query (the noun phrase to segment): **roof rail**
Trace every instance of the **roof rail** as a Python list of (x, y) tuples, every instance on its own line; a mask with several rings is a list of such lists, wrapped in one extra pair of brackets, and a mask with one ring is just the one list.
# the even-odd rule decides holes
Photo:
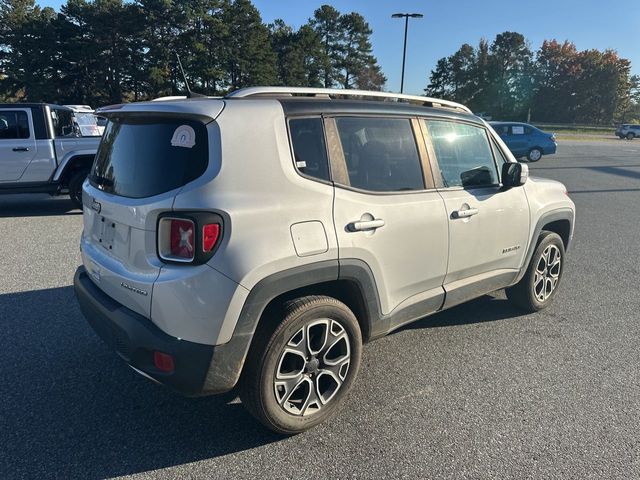
[(262, 87), (251, 87), (243, 88), (227, 94), (225, 98), (243, 98), (255, 96), (295, 96), (293, 95), (324, 97), (326, 98), (339, 97), (357, 97), (372, 98), (384, 100), (404, 101), (425, 106), (447, 108), (472, 113), (468, 107), (456, 102), (428, 97), (393, 93), (389, 92), (348, 89), (337, 89), (302, 87), (291, 87), (266, 86)]

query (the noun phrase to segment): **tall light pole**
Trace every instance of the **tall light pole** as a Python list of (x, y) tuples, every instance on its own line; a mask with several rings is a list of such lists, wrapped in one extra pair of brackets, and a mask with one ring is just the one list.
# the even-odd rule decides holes
[(408, 28), (408, 18), (422, 18), (424, 14), (414, 13), (396, 13), (392, 15), (392, 18), (405, 18), (404, 40), (403, 53), (402, 69), (401, 80), (401, 86), (400, 93), (403, 93), (404, 79), (405, 64), (406, 56), (407, 34)]

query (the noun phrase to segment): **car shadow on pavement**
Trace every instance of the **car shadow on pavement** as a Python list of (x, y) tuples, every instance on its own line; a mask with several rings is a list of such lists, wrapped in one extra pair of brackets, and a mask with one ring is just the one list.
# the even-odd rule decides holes
[[(131, 370), (97, 338), (79, 311), (72, 286), (0, 295), (0, 379), (2, 387), (0, 406), (0, 444), (0, 470), (3, 478), (40, 478), (93, 479), (140, 473), (240, 452), (285, 439), (268, 431), (255, 421), (232, 394), (210, 397), (186, 398), (151, 383)], [(521, 314), (506, 301), (487, 296), (408, 325), (402, 329), (430, 328), (493, 321), (515, 317)]]
[(71, 215), (82, 215), (82, 210), (75, 207), (68, 197), (52, 197), (47, 194), (13, 194), (9, 195), (0, 195), (0, 218), (17, 217), (48, 216)]
[(498, 293), (481, 297), (441, 312), (436, 313), (432, 315), (404, 326), (394, 332), (417, 329), (433, 328), (480, 323), (494, 321), (509, 319), (515, 319), (520, 316), (524, 315), (523, 311), (514, 306), (505, 298), (503, 292)]
[(0, 403), (0, 470), (2, 478), (103, 478), (148, 471), (220, 456), (257, 447), (284, 438), (268, 431), (255, 421), (232, 395), (195, 398), (186, 398), (153, 384), (132, 371), (98, 339), (82, 316), (70, 287), (66, 287), (0, 295), (0, 380), (2, 384)]

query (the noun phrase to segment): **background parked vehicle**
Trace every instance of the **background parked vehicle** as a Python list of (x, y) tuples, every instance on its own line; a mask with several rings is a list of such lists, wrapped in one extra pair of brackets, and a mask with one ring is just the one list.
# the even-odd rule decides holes
[(100, 136), (103, 134), (106, 121), (103, 116), (101, 121), (96, 115), (94, 109), (87, 105), (64, 105), (73, 110), (75, 119), (81, 136)]
[(617, 136), (621, 139), (625, 139), (632, 140), (637, 137), (640, 137), (640, 124), (622, 124), (616, 129), (615, 134)]
[(544, 132), (533, 126), (525, 123), (511, 122), (490, 122), (490, 124), (506, 144), (516, 158), (526, 157), (530, 162), (536, 162), (541, 159), (543, 155), (548, 155), (555, 154), (557, 149), (556, 139), (554, 134)]
[(68, 193), (71, 199), (77, 207), (82, 207), (81, 196), (82, 184), (93, 162), (100, 140), (100, 136), (82, 137), (73, 110), (64, 106), (35, 103), (21, 103), (19, 104), (0, 104), (0, 194), (23, 193), (47, 193), (54, 195)]

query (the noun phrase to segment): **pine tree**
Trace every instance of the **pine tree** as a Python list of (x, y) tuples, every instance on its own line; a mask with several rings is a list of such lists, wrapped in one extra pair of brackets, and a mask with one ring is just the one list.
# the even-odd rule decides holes
[(258, 11), (249, 0), (235, 0), (224, 14), (225, 21), (229, 27), (230, 33), (227, 44), (227, 71), (230, 89), (232, 90), (252, 85), (267, 85), (275, 83), (277, 79), (276, 64), (276, 56), (272, 49), (267, 26), (263, 24)]
[(49, 8), (41, 9), (31, 0), (0, 0), (0, 96), (5, 98), (39, 100), (51, 102), (102, 104), (184, 94), (185, 82), (178, 68), (176, 53), (181, 57), (187, 79), (194, 91), (210, 94), (221, 94), (233, 89), (254, 85), (277, 84), (299, 86), (340, 86), (348, 88), (382, 89), (386, 79), (372, 52), (370, 27), (361, 15), (354, 13), (343, 15), (332, 7), (323, 4), (308, 23), (295, 30), (278, 20), (269, 28), (263, 22), (258, 11), (249, 0), (67, 0), (58, 14)]
[(185, 4), (185, 24), (182, 31), (179, 35), (177, 41), (182, 47), (183, 63), (192, 89), (200, 93), (215, 95), (226, 89), (225, 68), (228, 62), (227, 53), (225, 45), (229, 40), (229, 29), (225, 22), (224, 15), (225, 10), (229, 8), (229, 2), (224, 0), (188, 0)]
[(339, 79), (339, 64), (342, 54), (342, 45), (344, 33), (341, 28), (340, 23), (340, 15), (339, 11), (328, 5), (323, 5), (315, 11), (313, 16), (309, 22), (310, 26), (316, 31), (320, 38), (324, 47), (324, 53), (321, 59), (321, 76), (324, 88), (332, 88)]
[(1, 0), (0, 5), (0, 91), (4, 91), (7, 97), (33, 101), (43, 101), (56, 93), (57, 73), (54, 66), (56, 57), (58, 56), (54, 29), (55, 13), (50, 7), (42, 9), (31, 0)]
[(372, 33), (372, 31), (367, 23), (360, 14), (353, 12), (341, 16), (339, 20), (339, 27), (343, 34), (343, 41), (337, 66), (339, 69), (339, 80), (343, 88), (352, 88), (356, 83), (359, 74), (377, 64), (375, 57), (372, 54), (372, 47), (369, 39)]

